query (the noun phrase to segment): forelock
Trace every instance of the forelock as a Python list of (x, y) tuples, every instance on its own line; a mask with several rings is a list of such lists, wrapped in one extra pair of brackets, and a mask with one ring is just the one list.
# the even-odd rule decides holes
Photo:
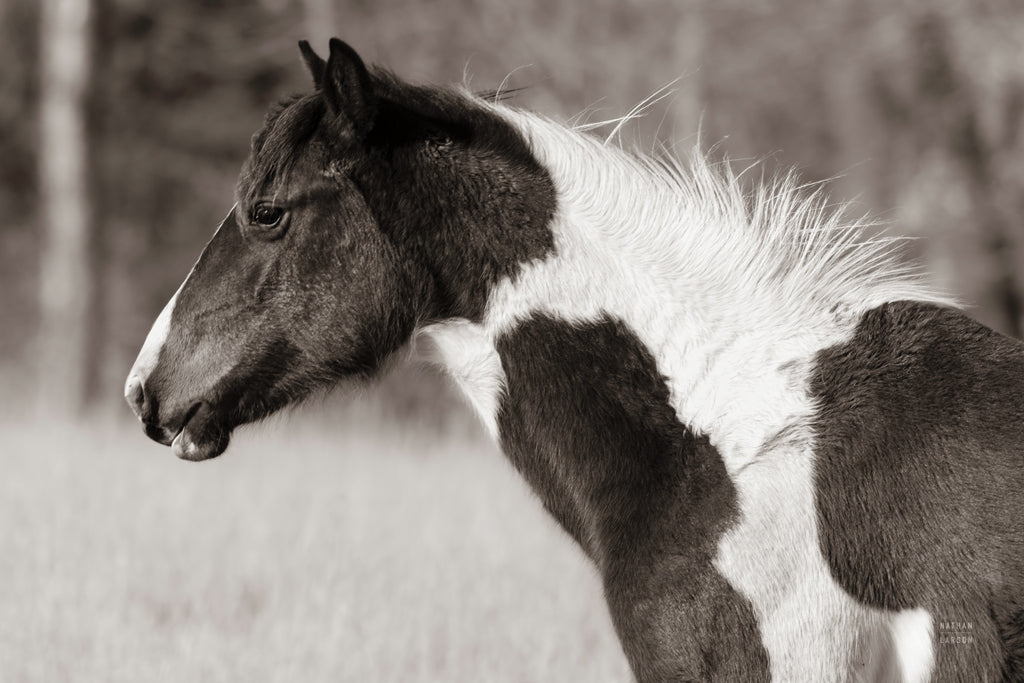
[(326, 105), (318, 93), (292, 96), (278, 102), (266, 115), (263, 127), (253, 136), (247, 170), (241, 177), (238, 190), (239, 198), (250, 202), (262, 195), (276, 181), (286, 177), (294, 165), (305, 145), (313, 136), (321, 122), (326, 111)]

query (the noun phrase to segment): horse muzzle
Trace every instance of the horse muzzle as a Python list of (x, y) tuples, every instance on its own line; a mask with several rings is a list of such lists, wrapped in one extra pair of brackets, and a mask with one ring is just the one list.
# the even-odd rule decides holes
[(155, 441), (171, 448), (175, 455), (183, 460), (198, 461), (208, 459), (223, 453), (229, 443), (231, 430), (221, 424), (209, 403), (205, 401), (182, 402), (180, 406), (171, 409), (161, 408), (161, 402), (156, 392), (147, 389), (143, 379), (134, 373), (128, 377), (125, 387), (125, 400), (143, 425), (145, 434)]

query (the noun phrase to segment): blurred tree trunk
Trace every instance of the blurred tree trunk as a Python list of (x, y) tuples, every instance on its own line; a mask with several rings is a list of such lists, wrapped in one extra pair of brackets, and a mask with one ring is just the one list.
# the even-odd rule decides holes
[(90, 262), (91, 211), (87, 170), (86, 95), (91, 75), (90, 22), (91, 4), (90, 0), (44, 0), (41, 4), (40, 153), (39, 162), (43, 243), (40, 268), (40, 313), (37, 386), (40, 412), (48, 416), (80, 415), (84, 407), (88, 358), (89, 309), (93, 284)]
[(982, 139), (973, 112), (969, 112), (961, 123), (961, 129), (953, 132), (950, 146), (956, 158), (966, 170), (970, 197), (973, 205), (989, 263), (987, 270), (988, 278), (982, 293), (991, 303), (991, 307), (1002, 318), (996, 322), (1002, 331), (1018, 338), (1022, 338), (1022, 316), (1024, 304), (1014, 257), (1015, 245), (1011, 238), (1012, 230), (997, 207), (991, 170), (993, 155)]
[[(112, 378), (119, 396), (125, 367), (116, 367), (112, 377), (110, 362), (115, 340), (111, 322), (116, 316), (110, 308), (112, 299), (111, 293), (120, 265), (113, 258), (108, 227), (112, 200), (110, 189), (122, 190), (122, 183), (103, 175), (108, 167), (101, 163), (101, 155), (111, 144), (113, 137), (110, 124), (112, 108), (121, 105), (113, 91), (111, 79), (90, 79), (84, 99), (87, 153), (84, 168), (87, 175), (88, 221), (89, 244), (87, 256), (90, 282), (86, 336), (86, 361), (83, 390), (85, 400), (91, 405), (102, 395), (111, 396)], [(117, 39), (114, 26), (117, 9), (113, 0), (90, 0), (92, 15), (89, 28), (90, 70), (94, 75), (112, 72), (113, 52)], [(119, 401), (102, 401), (100, 405), (115, 405), (120, 409), (123, 405)]]
[(832, 134), (834, 138), (834, 165), (839, 174), (836, 184), (844, 186), (848, 195), (866, 194), (865, 204), (889, 208), (895, 201), (887, 155), (887, 145), (873, 112), (876, 105), (871, 101), (867, 78), (874, 64), (867, 40), (871, 32), (871, 17), (857, 4), (846, 2), (833, 2), (831, 8), (841, 29), (837, 32), (835, 49), (828, 55), (827, 82), (830, 116), (834, 122)]
[(975, 223), (970, 239), (982, 242), (983, 262), (976, 267), (975, 276), (978, 280), (976, 295), (983, 311), (990, 311), (994, 319), (985, 321), (1002, 331), (1017, 337), (1022, 335), (1021, 317), (1024, 306), (1013, 253), (1012, 230), (998, 208), (997, 190), (992, 171), (996, 149), (986, 141), (979, 125), (978, 98), (972, 90), (971, 78), (960, 67), (946, 20), (938, 13), (926, 13), (914, 27), (917, 91), (914, 104), (922, 109), (918, 119), (925, 122), (918, 134), (925, 137), (919, 146), (923, 148), (933, 140), (942, 141), (947, 153), (964, 175)]

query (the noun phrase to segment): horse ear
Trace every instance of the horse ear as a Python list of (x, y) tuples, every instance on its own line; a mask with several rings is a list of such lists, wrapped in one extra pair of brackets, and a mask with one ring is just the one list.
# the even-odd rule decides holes
[(326, 62), (312, 49), (308, 41), (302, 39), (299, 43), (300, 52), (313, 79), (315, 88), (319, 90), (322, 86), (326, 66)]
[(371, 129), (376, 111), (376, 99), (372, 80), (362, 60), (350, 46), (335, 37), (330, 40), (330, 55), (325, 67), (320, 88), (329, 110), (341, 124), (359, 136), (365, 135)]

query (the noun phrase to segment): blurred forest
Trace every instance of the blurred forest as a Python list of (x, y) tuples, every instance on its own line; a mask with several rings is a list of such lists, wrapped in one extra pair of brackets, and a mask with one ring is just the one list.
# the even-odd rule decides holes
[[(0, 0), (0, 321), (0, 385), (11, 410), (31, 408), (22, 397), (40, 393), (48, 410), (120, 410), (122, 380), (149, 327), (231, 204), (236, 174), (267, 107), (284, 94), (309, 89), (295, 41), (308, 37), (321, 52), (332, 34), (347, 40), (365, 57), (415, 81), (446, 83), (469, 79), (476, 89), (494, 88), (505, 79), (521, 88), (515, 103), (568, 119), (590, 109), (593, 120), (619, 115), (677, 77), (676, 94), (625, 136), (650, 150), (659, 142), (686, 150), (697, 140), (744, 165), (761, 159), (767, 170), (798, 165), (807, 181), (830, 179), (836, 201), (853, 198), (893, 226), (892, 232), (922, 238), (911, 243), (912, 256), (924, 259), (940, 285), (961, 298), (975, 317), (1006, 333), (1021, 336), (1024, 274), (1024, 6), (1017, 0), (600, 0), (561, 4), (546, 0), (265, 0), (245, 2), (230, 0)], [(436, 380), (418, 375), (393, 391), (408, 412), (436, 409)]]

